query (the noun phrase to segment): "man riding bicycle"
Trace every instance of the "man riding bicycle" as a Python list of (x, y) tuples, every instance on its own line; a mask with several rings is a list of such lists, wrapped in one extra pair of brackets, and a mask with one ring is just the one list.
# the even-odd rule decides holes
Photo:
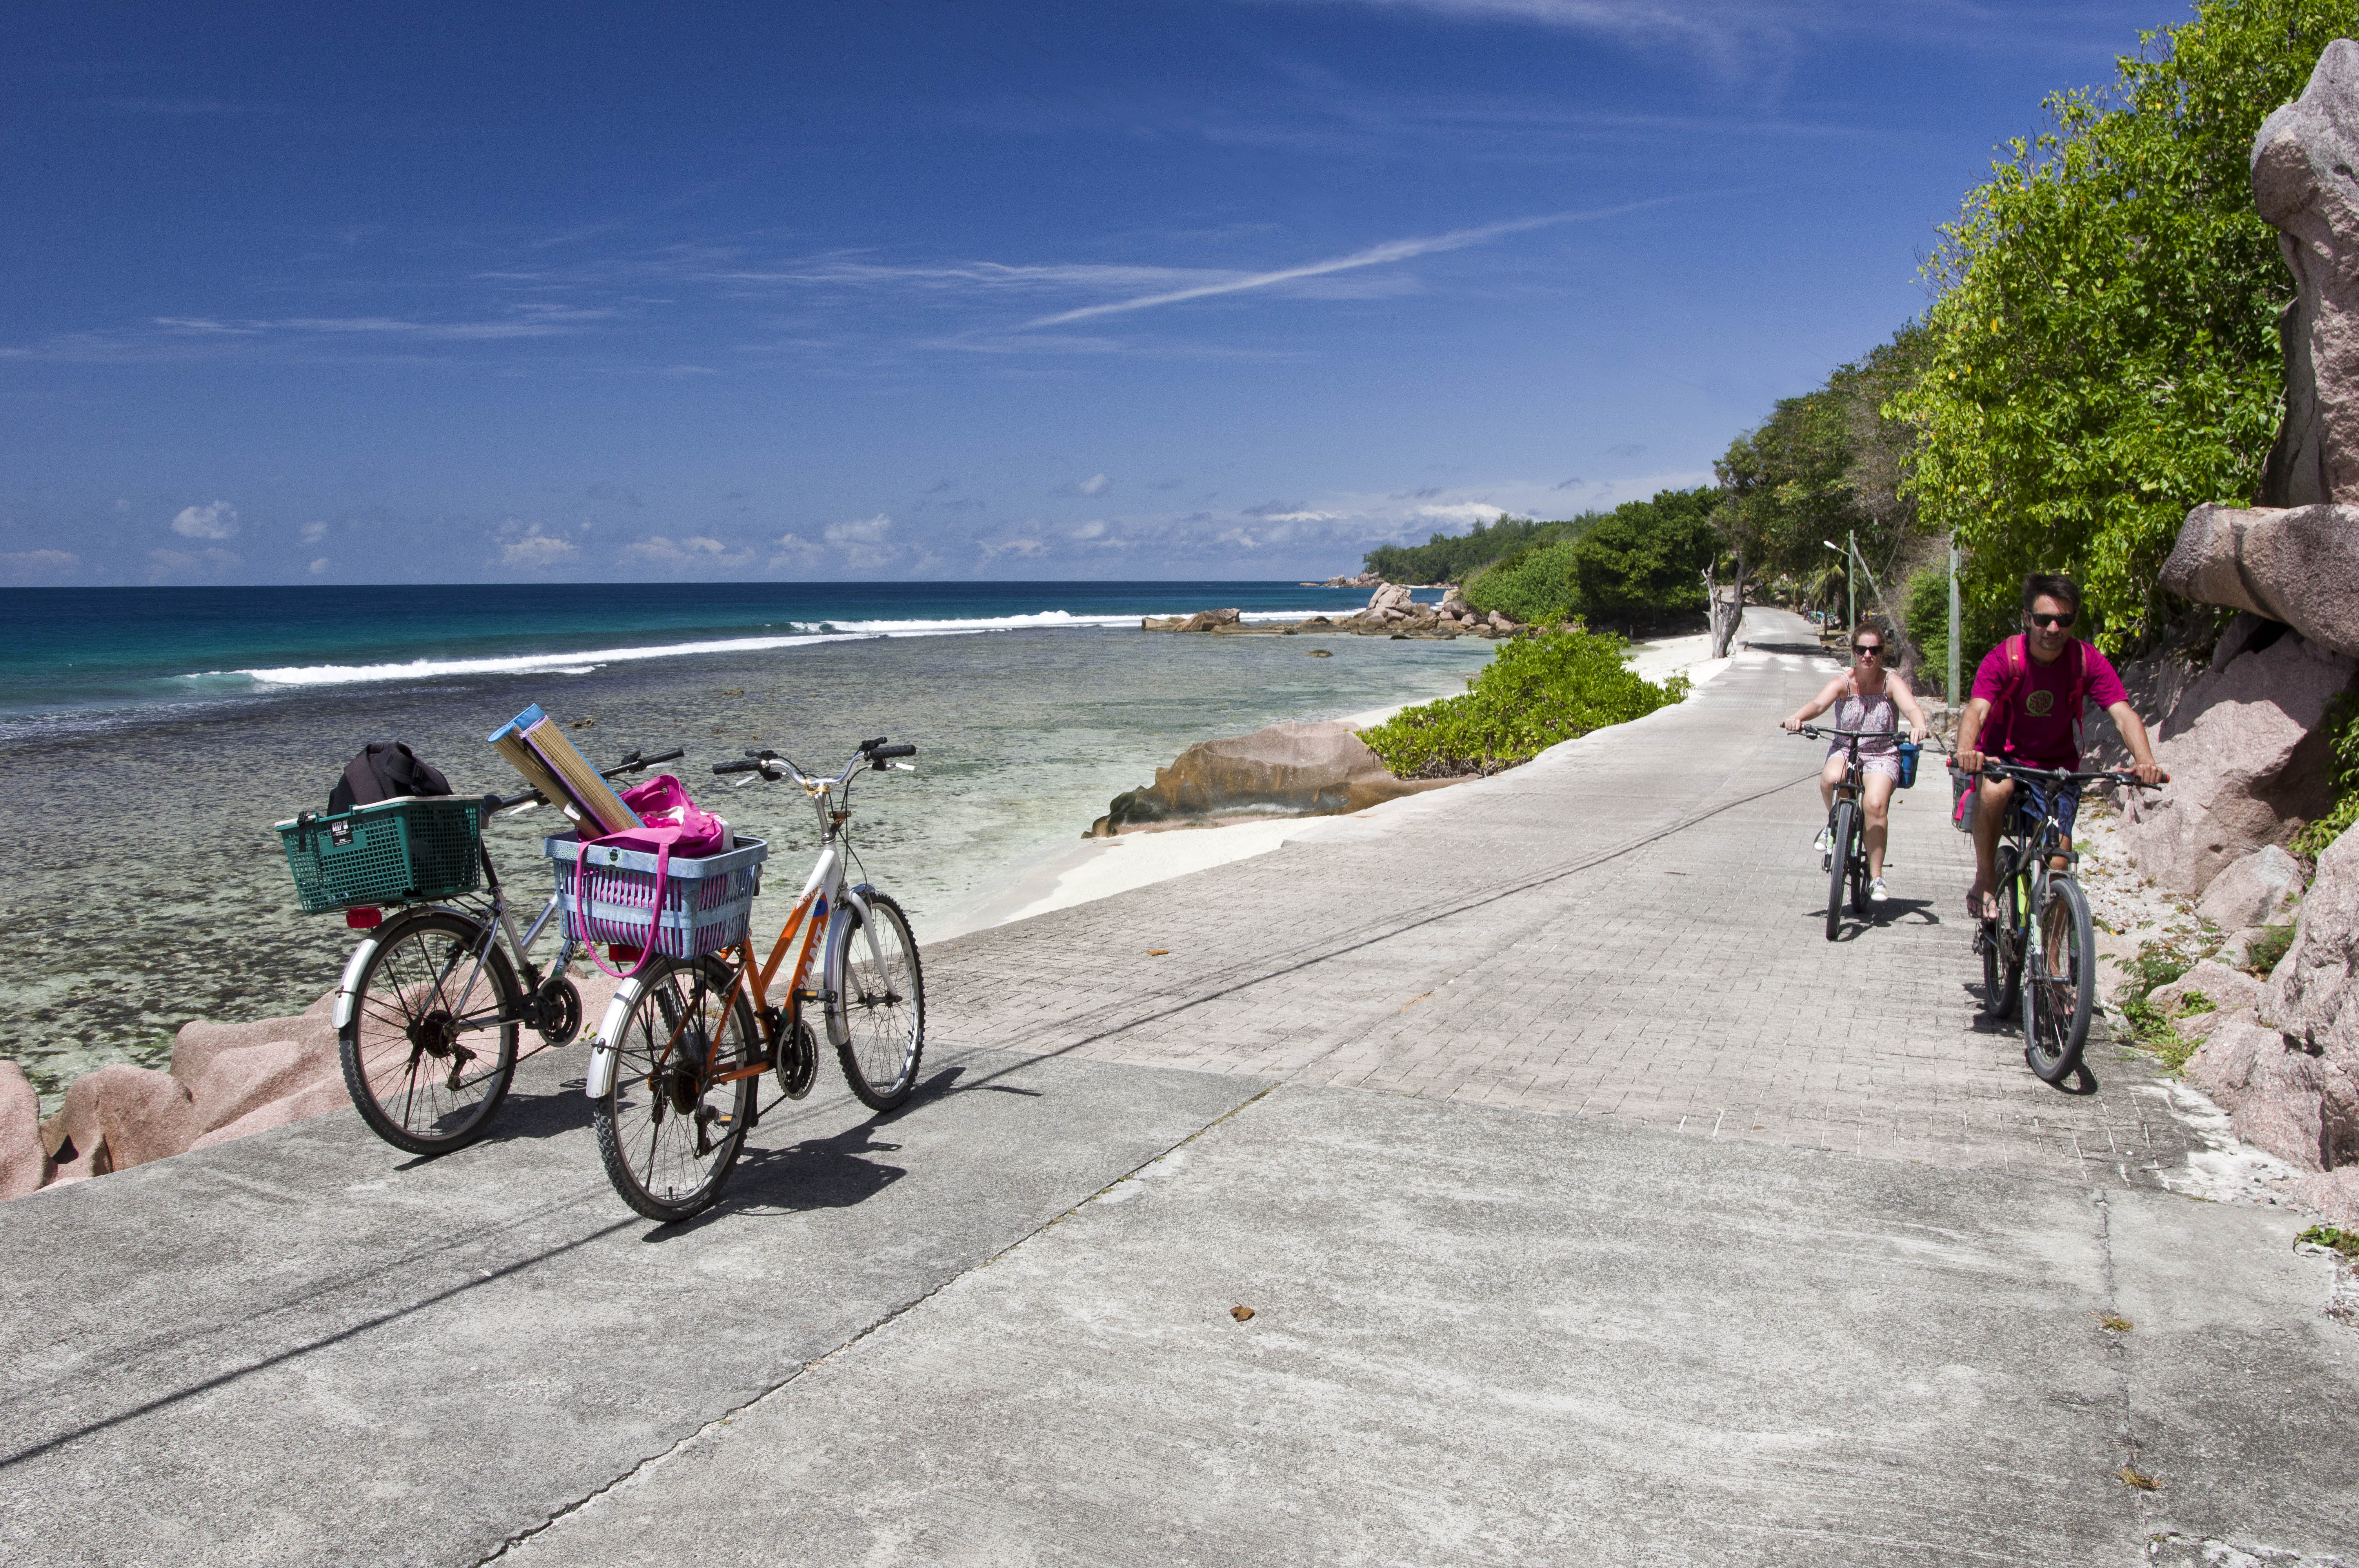
[[(1978, 773), (1986, 759), (2039, 768), (2079, 769), (2082, 756), (2081, 717), (2088, 701), (2107, 711), (2135, 759), (2134, 773), (2144, 784), (2160, 784), (2165, 774), (2153, 757), (2147, 735), (2113, 665), (2095, 646), (2071, 634), (2082, 603), (2080, 589), (2069, 575), (2039, 573), (2027, 577), (2023, 591), (2024, 631), (2003, 641), (1985, 656), (1973, 679), (1971, 698), (1960, 718), (1954, 765), (1967, 774)], [(1967, 899), (1970, 918), (1996, 919), (1995, 851), (2017, 799), (2017, 781), (1984, 777), (1974, 800), (1972, 827), (1977, 871)], [(2077, 813), (2079, 785), (2065, 784), (2051, 802), (2060, 825), (2069, 837)], [(2027, 784), (2027, 807), (2038, 812), (2049, 806), (2048, 787)]]

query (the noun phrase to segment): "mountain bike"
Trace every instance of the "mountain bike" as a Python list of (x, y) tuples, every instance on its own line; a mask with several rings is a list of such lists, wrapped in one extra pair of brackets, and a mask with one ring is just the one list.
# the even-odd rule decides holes
[(1838, 939), (1847, 883), (1852, 912), (1864, 919), (1869, 914), (1869, 865), (1864, 841), (1864, 820), (1859, 802), (1864, 786), (1860, 762), (1860, 741), (1865, 737), (1893, 734), (1889, 730), (1858, 730), (1804, 725), (1796, 733), (1813, 740), (1828, 737), (1848, 739), (1845, 778), (1834, 787), (1828, 816), (1822, 868), (1831, 873), (1825, 919), (1825, 936), (1830, 942)]
[[(746, 1134), (759, 1121), (758, 1079), (774, 1071), (783, 1099), (808, 1096), (816, 1076), (819, 1041), (804, 1010), (814, 1004), (853, 1095), (873, 1109), (886, 1112), (905, 1104), (914, 1088), (924, 1044), (923, 976), (909, 924), (898, 903), (866, 881), (846, 885), (850, 784), (860, 771), (914, 770), (915, 745), (863, 741), (839, 775), (813, 778), (776, 751), (764, 750), (713, 766), (715, 774), (751, 773), (743, 783), (790, 780), (805, 792), (821, 827), (819, 856), (767, 957), (757, 965), (750, 936), (722, 951), (689, 959), (657, 958), (618, 988), (593, 1042), (587, 1087), (604, 1166), (620, 1196), (637, 1213), (662, 1222), (688, 1218), (716, 1200)], [(799, 941), (799, 954), (781, 990), (771, 986)]]
[[(1993, 865), (1999, 915), (1980, 920), (1974, 944), (1983, 959), (1984, 1013), (1994, 1019), (2019, 1012), (2027, 1065), (2042, 1081), (2056, 1084), (2073, 1075), (2082, 1061), (2094, 1002), (2096, 956), (2089, 904), (2073, 871), (2078, 857), (2061, 823), (2059, 802), (2069, 788), (2076, 798), (2085, 783), (2104, 782), (2149, 787), (2127, 771), (2080, 772), (2034, 768), (1984, 759), (1982, 774), (2017, 781), (2017, 795)], [(2039, 805), (2033, 806), (2027, 784), (2039, 786)]]
[[(582, 1023), (582, 998), (567, 974), (576, 946), (567, 937), (544, 978), (530, 951), (560, 906), (554, 893), (522, 935), (479, 827), (474, 839), (485, 892), (467, 898), (401, 906), (387, 919), (381, 904), (347, 909), (347, 924), (368, 932), (345, 965), (333, 1009), (342, 1072), (353, 1104), (374, 1132), (397, 1148), (417, 1155), (448, 1152), (480, 1139), (505, 1098), (517, 1061), (521, 1029), (533, 1029), (542, 1043), (526, 1056), (571, 1043)], [(684, 755), (677, 749), (650, 758), (634, 751), (601, 775), (611, 781)], [(538, 791), (509, 796), (485, 795), (481, 815), (546, 802)]]

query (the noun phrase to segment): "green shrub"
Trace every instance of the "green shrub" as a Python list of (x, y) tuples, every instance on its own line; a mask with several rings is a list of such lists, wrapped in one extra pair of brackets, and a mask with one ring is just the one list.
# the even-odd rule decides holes
[(2180, 1011), (2181, 1017), (2191, 1017), (2216, 1011), (2218, 1005), (2201, 991), (2190, 990), (2183, 993)]
[(2122, 1011), (2127, 1025), (2126, 1038), (2120, 1042), (2152, 1054), (2169, 1073), (2180, 1074), (2201, 1043), (2189, 1040), (2180, 1034), (2169, 1017), (2151, 1002), (2140, 998), (2125, 1002)]
[[(1947, 568), (1939, 565), (1921, 569), (1909, 579), (1903, 596), (1905, 631), (1922, 658), (1923, 682), (1930, 687), (1946, 682), (1949, 628), (1948, 613), (1949, 593)], [(1961, 685), (1970, 688), (1976, 669), (1988, 651), (2018, 627), (2012, 604), (1994, 608), (1965, 596), (1961, 586)]]
[[(1592, 529), (1570, 547), (1569, 572), (1574, 609), (1589, 625), (1641, 631), (1702, 615), (1707, 604), (1703, 575), (1719, 549), (1720, 538), (1701, 509), (1634, 503)], [(1641, 504), (1651, 507), (1647, 514), (1633, 514)]]
[(2321, 1224), (2310, 1227), (2297, 1237), (2297, 1242), (2320, 1246), (2332, 1250), (2354, 1261), (2359, 1261), (2359, 1234)]
[(2266, 927), (2246, 951), (2246, 968), (2249, 972), (2265, 977), (2272, 972), (2289, 949), (2294, 936), (2295, 925), (2287, 924)]
[(1642, 680), (1625, 662), (1626, 644), (1618, 636), (1561, 631), (1506, 642), (1464, 695), (1409, 708), (1360, 736), (1397, 777), (1435, 778), (1492, 773), (1524, 762), (1559, 741), (1635, 719), (1684, 698), (1690, 684), (1682, 676), (1658, 685)]
[(2359, 818), (2359, 693), (2344, 691), (2332, 699), (2320, 726), (2328, 733), (2331, 781), (2335, 801), (2328, 815), (2308, 825), (2293, 843), (2294, 850), (2314, 860)]
[(1560, 540), (1514, 553), (1476, 574), (1464, 589), (1469, 604), (1484, 612), (1498, 611), (1522, 624), (1554, 625), (1570, 618), (1573, 611), (1571, 581), (1568, 570), (1572, 544)]

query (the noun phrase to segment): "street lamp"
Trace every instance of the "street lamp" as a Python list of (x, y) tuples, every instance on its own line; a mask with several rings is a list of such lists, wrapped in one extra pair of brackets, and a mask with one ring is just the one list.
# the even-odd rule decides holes
[(1846, 601), (1847, 605), (1846, 633), (1856, 625), (1854, 571), (1854, 558), (1856, 548), (1849, 549), (1824, 539), (1821, 543), (1829, 549), (1845, 555)]

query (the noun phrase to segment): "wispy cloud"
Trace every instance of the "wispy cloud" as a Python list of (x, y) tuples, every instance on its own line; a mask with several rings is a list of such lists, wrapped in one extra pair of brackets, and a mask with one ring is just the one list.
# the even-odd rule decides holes
[(1063, 311), (1028, 320), (1018, 330), (1035, 330), (1204, 298), (1253, 291), (1354, 270), (1396, 264), (1426, 255), (1470, 247), (1511, 234), (1567, 223), (1598, 220), (1657, 203), (1650, 200), (1585, 212), (1563, 212), (1507, 221), (1436, 234), (1389, 241), (1343, 255), (1294, 266), (1253, 273)]
[(1107, 475), (1102, 472), (1082, 480), (1069, 481), (1057, 487), (1052, 493), (1059, 496), (1094, 497), (1102, 494), (1111, 488), (1112, 482)]

